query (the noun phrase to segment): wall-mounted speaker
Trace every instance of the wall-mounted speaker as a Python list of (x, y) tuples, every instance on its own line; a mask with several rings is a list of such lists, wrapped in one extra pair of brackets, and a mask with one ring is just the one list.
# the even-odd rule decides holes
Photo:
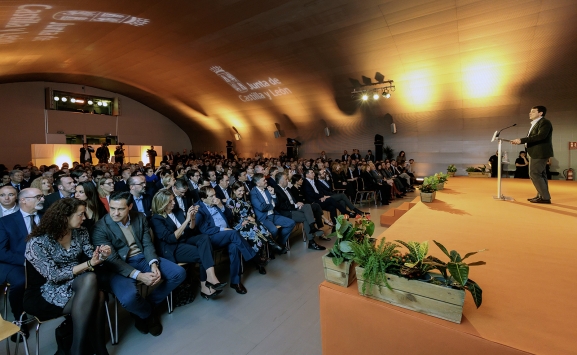
[(45, 87), (45, 109), (54, 109), (55, 107), (53, 97), (53, 91), (51, 88), (47, 87), (46, 89)]
[(330, 131), (328, 127), (327, 127), (324, 129), (325, 133), (325, 134), (327, 137), (330, 136)]
[(237, 133), (234, 135), (236, 140), (241, 140), (241, 135)]
[(391, 126), (391, 132), (394, 134), (398, 133), (397, 132), (396, 124), (394, 123), (392, 123)]
[(120, 104), (120, 100), (118, 97), (114, 97), (113, 102), (112, 111), (112, 115), (115, 116), (120, 116), (121, 114)]
[(275, 138), (279, 138), (281, 135), (279, 131), (274, 131), (274, 136)]

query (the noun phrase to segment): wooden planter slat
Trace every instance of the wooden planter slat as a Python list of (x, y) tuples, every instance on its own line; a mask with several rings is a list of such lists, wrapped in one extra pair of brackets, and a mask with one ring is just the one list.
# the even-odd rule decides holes
[(322, 257), (324, 269), (325, 279), (327, 281), (344, 287), (348, 287), (356, 278), (356, 271), (354, 267), (352, 262), (346, 261), (337, 266), (333, 262), (331, 257), (327, 254)]

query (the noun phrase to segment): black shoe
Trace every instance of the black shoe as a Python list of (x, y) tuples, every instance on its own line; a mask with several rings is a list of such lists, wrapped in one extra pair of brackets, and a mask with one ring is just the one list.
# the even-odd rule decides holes
[(322, 236), (318, 236), (319, 239), (325, 241), (331, 241), (331, 238), (329, 237), (325, 237), (324, 235)]
[(549, 200), (551, 199), (547, 200), (540, 198), (538, 199), (533, 200), (529, 201), (532, 203), (547, 204), (551, 204), (551, 200)]
[(315, 223), (311, 223), (309, 228), (310, 228), (309, 232), (310, 234), (314, 234), (320, 231), (319, 230), (318, 228), (317, 228)]
[(143, 319), (139, 317), (136, 315), (132, 314), (133, 317), (135, 321), (135, 326), (138, 331), (143, 334), (148, 334), (149, 332), (149, 328), (148, 324), (147, 319)]
[(272, 250), (278, 254), (286, 254), (286, 249), (277, 244), (276, 242), (269, 240), (268, 243), (270, 248), (272, 248)]
[(213, 284), (207, 281), (205, 281), (205, 285), (210, 288), (216, 291), (224, 289), (224, 288), (227, 284), (226, 282), (222, 282), (215, 284)]
[(267, 272), (265, 268), (263, 267), (265, 266), (259, 266), (257, 265), (256, 269), (258, 270), (260, 274), (264, 275), (268, 273)]
[(18, 338), (18, 333), (14, 334), (10, 337), (10, 340), (15, 343), (19, 340), (19, 343), (20, 341), (20, 343), (24, 341), (24, 337), (26, 337), (27, 340), (29, 337), (29, 332), (26, 326), (24, 325), (23, 324), (20, 328), (20, 335), (19, 339)]
[(242, 283), (237, 283), (239, 284), (230, 284), (230, 287), (234, 289), (237, 293), (242, 294), (246, 294), (247, 292), (247, 290)]
[(162, 334), (163, 328), (159, 318), (155, 313), (155, 311), (153, 311), (151, 315), (147, 318), (147, 322), (149, 333), (154, 336), (158, 336)]
[(370, 214), (369, 212), (365, 212), (358, 209), (356, 209), (353, 211), (357, 214), (363, 215)]
[(308, 249), (319, 250), (326, 250), (326, 247), (322, 246), (318, 244), (313, 240), (311, 240), (308, 245)]
[(211, 294), (205, 294), (205, 293), (201, 291), (200, 296), (201, 294), (201, 297), (207, 300), (213, 299), (217, 297), (216, 296), (220, 295), (223, 291), (224, 290), (220, 290), (216, 291)]
[(527, 199), (528, 201), (532, 202), (532, 200), (536, 200), (541, 198), (538, 196), (535, 197)]

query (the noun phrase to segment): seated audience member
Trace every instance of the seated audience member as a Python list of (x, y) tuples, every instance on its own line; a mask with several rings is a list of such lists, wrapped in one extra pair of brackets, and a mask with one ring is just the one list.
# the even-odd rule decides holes
[(293, 197), (288, 187), (288, 178), (286, 173), (279, 173), (276, 175), (277, 185), (275, 188), (275, 194), (277, 198), (277, 202), (275, 208), (280, 214), (298, 223), (303, 223), (303, 227), (309, 241), (308, 246), (309, 249), (318, 250), (325, 250), (326, 248), (316, 243), (314, 239), (316, 236), (323, 240), (330, 240), (330, 238), (325, 238), (323, 231), (319, 229), (323, 227), (322, 215), (315, 215), (311, 205), (298, 202)]
[(24, 310), (43, 321), (71, 314), (73, 331), (71, 354), (93, 354), (104, 355), (108, 354), (106, 347), (104, 303), (105, 296), (98, 286), (96, 274), (92, 271), (109, 257), (111, 252), (110, 246), (101, 243), (95, 248), (91, 245), (88, 231), (81, 227), (84, 217), (86, 202), (76, 199), (62, 199), (53, 204), (47, 211), (37, 228), (33, 230), (26, 245), (25, 256), (27, 260), (27, 286), (24, 296)]
[(375, 161), (375, 157), (371, 150), (368, 150), (366, 157), (365, 155), (365, 159), (368, 163), (370, 161), (374, 163)]
[(131, 175), (131, 171), (130, 167), (126, 167), (121, 170), (121, 180), (115, 183), (114, 187), (114, 191), (129, 191), (128, 183), (128, 179), (129, 179)]
[(30, 186), (23, 178), (23, 172), (20, 170), (15, 170), (17, 169), (10, 171), (9, 175), (10, 179), (10, 181), (7, 185), (12, 185), (19, 193), (22, 189), (26, 188)]
[(187, 195), (188, 193), (188, 199), (193, 203), (197, 203), (200, 199), (198, 192), (199, 188), (199, 180), (201, 176), (201, 172), (196, 169), (191, 169), (186, 173), (188, 188)]
[(351, 159), (354, 160), (360, 160), (361, 158), (361, 157), (360, 153), (358, 149), (353, 149), (353, 154), (351, 154)]
[[(16, 209), (12, 213), (0, 218), (0, 283), (10, 283), (10, 291), (8, 295), (11, 309), (14, 315), (15, 320), (19, 319), (23, 311), (22, 302), (25, 288), (24, 255), (27, 236), (32, 232), (34, 227), (40, 222), (39, 212), (43, 209), (44, 197), (39, 189), (33, 188), (23, 189), (17, 196), (7, 196), (18, 201)], [(0, 189), (0, 193), (9, 194), (13, 194), (16, 190), (11, 186), (5, 186)], [(23, 326), (21, 330), (28, 338), (28, 332), (27, 328)], [(16, 341), (16, 335), (11, 337), (12, 341)]]
[(97, 190), (91, 182), (86, 181), (81, 183), (76, 186), (76, 191), (74, 195), (75, 198), (83, 201), (86, 203), (85, 212), (85, 218), (82, 224), (82, 226), (86, 228), (91, 235), (96, 222), (104, 216), (107, 212), (105, 207), (102, 203), (99, 197)]
[(114, 191), (114, 182), (112, 178), (108, 178), (104, 177), (99, 180), (97, 190), (99, 197), (100, 200), (104, 206), (107, 212), (111, 211), (110, 210), (109, 203), (110, 196)]
[(516, 168), (514, 176), (514, 178), (518, 178), (527, 179), (529, 178), (529, 162), (526, 156), (526, 152), (524, 151), (520, 151), (519, 153), (519, 157), (516, 159), (515, 164)]
[[(274, 188), (271, 186), (267, 186), (267, 182), (263, 174), (256, 173), (253, 178), (255, 185), (250, 194), (251, 203), (258, 221), (270, 232), (279, 245), (284, 246), (286, 243), (295, 225), (294, 221), (275, 212), (274, 208), (276, 203), (276, 198)], [(277, 240), (278, 230), (276, 226), (281, 226), (281, 235)]]
[[(141, 333), (156, 336), (162, 334), (162, 325), (154, 310), (185, 278), (186, 274), (185, 270), (171, 261), (157, 256), (149, 231), (149, 227), (145, 217), (142, 213), (131, 211), (133, 200), (130, 192), (120, 191), (110, 195), (110, 212), (96, 223), (92, 239), (94, 245), (111, 245), (111, 255), (106, 261), (104, 265), (109, 272), (106, 276), (106, 282), (122, 306), (132, 314), (135, 320), (135, 326)], [(139, 296), (137, 288), (137, 280), (148, 286), (158, 285), (146, 298)]]
[[(397, 190), (392, 179), (390, 182), (386, 180), (385, 176), (383, 176), (380, 170), (370, 161), (368, 165), (365, 169), (369, 174), (371, 179), (368, 184), (367, 188), (370, 190), (376, 190), (380, 191), (382, 202), (384, 204), (388, 204), (390, 199), (393, 195), (397, 197), (401, 197), (401, 192)], [(382, 168), (382, 164), (378, 164), (381, 168)], [(368, 175), (366, 180), (369, 180)]]
[(200, 187), (199, 194), (201, 200), (197, 205), (199, 208), (196, 217), (196, 223), (201, 233), (209, 235), (213, 247), (220, 248), (227, 247), (230, 261), (230, 287), (240, 294), (246, 294), (247, 290), (241, 282), (241, 263), (240, 254), (247, 261), (253, 260), (263, 266), (266, 264), (260, 263), (259, 257), (237, 230), (231, 229), (229, 222), (232, 218), (232, 213), (229, 209), (224, 207), (221, 200), (216, 197), (214, 189), (209, 186)]
[(31, 184), (31, 187), (39, 189), (43, 192), (44, 196), (46, 196), (54, 192), (54, 190), (52, 184), (49, 179), (43, 176), (42, 176), (33, 180)]
[(216, 172), (212, 167), (211, 169), (207, 171), (207, 179), (210, 183), (211, 187), (215, 188), (217, 184), (216, 179)]
[(396, 159), (396, 164), (399, 166), (404, 166), (404, 164), (406, 160), (405, 152), (404, 151), (400, 151), (399, 154)]
[(131, 209), (133, 211), (137, 211), (145, 215), (149, 222), (152, 215), (152, 197), (146, 193), (145, 180), (143, 176), (131, 176), (128, 180), (129, 191), (132, 196), (134, 202)]
[(321, 170), (318, 174), (315, 186), (316, 186), (320, 193), (330, 197), (334, 200), (338, 202), (342, 207), (347, 208), (355, 213), (347, 212), (350, 215), (360, 214), (363, 215), (367, 213), (356, 208), (349, 199), (344, 193), (335, 193), (331, 186), (331, 182), (327, 181), (328, 177), (326, 170)]
[(356, 180), (348, 181), (346, 174), (342, 168), (342, 165), (334, 161), (331, 168), (332, 172), (332, 180), (334, 189), (345, 190), (345, 194), (350, 197), (349, 198), (355, 195), (357, 191), (357, 187)]
[(218, 175), (216, 178), (217, 185), (214, 188), (217, 198), (221, 199), (222, 202), (225, 206), (231, 198), (231, 192), (229, 188), (229, 177), (225, 174), (221, 175)]
[(277, 184), (275, 178), (279, 170), (277, 167), (273, 166), (274, 167), (269, 168), (269, 176), (270, 177), (266, 178), (267, 184), (267, 186), (270, 186), (274, 188), (276, 185)]
[(88, 181), (88, 177), (87, 173), (83, 170), (75, 170), (70, 173), (70, 177), (72, 177), (74, 181), (75, 185), (76, 184), (83, 182)]
[(248, 179), (246, 170), (237, 170), (235, 173), (236, 182), (241, 182), (245, 188), (244, 191), (246, 197), (250, 197), (249, 196), (250, 191), (254, 186)]
[(44, 213), (50, 206), (50, 205), (61, 199), (74, 197), (76, 185), (72, 177), (61, 175), (55, 179), (56, 191), (46, 196), (44, 204)]
[(350, 156), (347, 151), (348, 150), (344, 150), (343, 155), (341, 157), (341, 161), (343, 162), (347, 162), (349, 160)]
[(161, 182), (162, 187), (160, 188), (172, 188), (176, 181), (172, 175), (170, 174), (168, 174), (162, 177)]
[(188, 189), (187, 182), (183, 179), (177, 179), (173, 185), (170, 189), (175, 197), (175, 204), (174, 211), (181, 210), (185, 214), (188, 209), (193, 203), (189, 198), (187, 193)]
[(152, 202), (152, 209), (151, 228), (155, 236), (156, 250), (166, 259), (176, 263), (199, 263), (201, 290), (201, 296), (207, 300), (216, 297), (227, 284), (219, 281), (215, 274), (211, 242), (207, 235), (195, 233), (195, 223), (198, 206), (191, 206), (187, 211), (186, 215), (180, 210), (174, 212), (175, 200), (173, 193), (168, 189), (161, 189), (155, 196)]
[(413, 184), (415, 180), (414, 169), (413, 170), (414, 159), (409, 159), (409, 160), (405, 162), (405, 167), (404, 165), (405, 171), (410, 177), (411, 179), (411, 184)]
[(0, 187), (0, 218), (7, 216), (13, 213), (18, 211), (19, 209), (17, 202), (17, 197), (18, 193), (16, 189), (10, 185)]
[(282, 251), (282, 247), (277, 244), (272, 237), (271, 233), (261, 224), (257, 222), (255, 214), (251, 204), (246, 199), (245, 188), (242, 182), (236, 181), (231, 188), (231, 198), (227, 202), (227, 207), (232, 211), (232, 224), (236, 230), (238, 230), (242, 236), (261, 259), (261, 265), (256, 265), (260, 274), (267, 274), (263, 265), (267, 262), (268, 258), (266, 246), (266, 242), (270, 245), (272, 249), (278, 252)]
[[(403, 171), (403, 169), (399, 167), (397, 162), (393, 160), (391, 163), (391, 170), (393, 171), (393, 175), (400, 178), (405, 188), (405, 190), (413, 190), (411, 183), (411, 177)], [(404, 166), (404, 161), (403, 164)]]
[(394, 174), (396, 172), (393, 168), (390, 162), (386, 161), (384, 164), (384, 169), (381, 170), (381, 173), (387, 181), (391, 180), (394, 184), (396, 189), (395, 193), (402, 194), (407, 191), (406, 186), (405, 188), (406, 181), (405, 181)]
[(337, 214), (337, 210), (341, 212), (341, 214), (348, 214), (347, 210), (340, 203), (333, 199), (329, 195), (323, 194), (321, 192), (317, 187), (315, 179), (316, 174), (314, 170), (309, 168), (310, 169), (305, 169), (305, 175), (306, 179), (303, 179), (303, 183), (302, 188), (303, 194), (307, 203), (316, 203), (320, 205), (322, 209), (328, 211), (332, 220), (333, 224), (336, 220)]

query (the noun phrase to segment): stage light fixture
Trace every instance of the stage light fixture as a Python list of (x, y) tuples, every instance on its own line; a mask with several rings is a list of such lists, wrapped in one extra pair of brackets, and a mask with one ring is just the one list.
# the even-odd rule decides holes
[(390, 98), (391, 94), (387, 91), (383, 91), (382, 96), (387, 99)]
[(88, 105), (93, 105), (93, 101), (92, 100), (88, 100), (87, 104), (88, 102)]
[(380, 99), (379, 98), (379, 95), (376, 93), (373, 94), (373, 99), (376, 100)]
[(97, 104), (98, 106), (102, 106), (104, 104), (100, 101), (98, 101)]
[(63, 97), (62, 100), (62, 102), (67, 102), (67, 98), (65, 97)]
[(105, 101), (102, 103), (104, 107), (107, 107), (108, 105), (109, 104)]
[(61, 99), (57, 96), (55, 96), (54, 99), (55, 101), (59, 101)]
[(76, 99), (75, 103), (76, 102), (78, 104), (83, 104), (84, 102), (84, 100), (82, 99)]
[(362, 96), (362, 100), (365, 101), (369, 100), (368, 99), (368, 96), (365, 92)]
[(70, 102), (71, 100), (71, 103), (75, 103), (76, 101), (76, 99), (75, 98), (71, 98)]

